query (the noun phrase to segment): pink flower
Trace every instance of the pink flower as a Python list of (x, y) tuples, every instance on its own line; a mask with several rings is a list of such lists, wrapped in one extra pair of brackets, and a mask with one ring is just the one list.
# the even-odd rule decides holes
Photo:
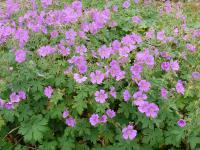
[(66, 124), (71, 127), (74, 127), (76, 124), (76, 122), (74, 118), (70, 117), (66, 119)]
[(42, 6), (43, 8), (47, 8), (48, 6), (52, 4), (52, 0), (41, 0)]
[(108, 96), (106, 92), (104, 91), (106, 90), (99, 90), (101, 91), (96, 91), (95, 94), (95, 98), (96, 102), (103, 103), (105, 103), (107, 98), (108, 98)]
[(107, 116), (105, 115), (103, 115), (100, 120), (101, 123), (106, 123), (107, 121)]
[(86, 51), (87, 53), (87, 47), (86, 49), (85, 45), (80, 45), (82, 46), (77, 46), (76, 49), (76, 53), (80, 53), (78, 54), (83, 55)]
[(184, 95), (185, 89), (183, 84), (181, 80), (178, 80), (177, 84), (176, 85), (176, 89), (177, 93), (179, 93), (183, 95)]
[(26, 59), (26, 51), (22, 50), (17, 50), (15, 53), (15, 60), (19, 63), (21, 63), (25, 61)]
[(99, 119), (99, 115), (97, 114), (93, 114), (89, 119), (89, 121), (92, 126), (96, 126), (100, 121)]
[(149, 103), (146, 108), (146, 109), (145, 113), (147, 117), (149, 117), (156, 118), (159, 110), (159, 108), (156, 104), (152, 103)]
[(50, 86), (46, 87), (45, 86), (44, 92), (45, 96), (49, 98), (53, 97), (52, 96), (53, 91), (54, 91), (52, 87)]
[(110, 118), (114, 118), (116, 115), (115, 111), (111, 109), (107, 109), (106, 112), (107, 116)]
[(174, 71), (178, 71), (179, 69), (179, 64), (177, 60), (176, 61), (170, 62), (171, 69)]
[(126, 101), (127, 102), (130, 98), (131, 96), (128, 90), (125, 90), (123, 93), (124, 101)]
[(62, 116), (64, 117), (62, 118), (67, 118), (69, 116), (69, 112), (70, 111), (66, 110), (64, 111)]
[(87, 80), (87, 79), (88, 78), (83, 76), (83, 77), (79, 74), (75, 73), (74, 75), (74, 79), (75, 79), (77, 83), (81, 83)]
[(166, 38), (165, 33), (165, 31), (161, 31), (157, 33), (157, 38), (160, 42), (161, 41), (165, 42)]
[(0, 98), (0, 108), (4, 108), (5, 102), (5, 101)]
[(20, 99), (25, 100), (26, 98), (26, 93), (23, 91), (19, 91), (18, 94), (20, 98)]
[(116, 98), (117, 97), (115, 87), (111, 87), (110, 90), (109, 94), (113, 97)]
[(148, 81), (144, 80), (141, 80), (138, 84), (140, 92), (141, 91), (148, 92), (150, 89), (151, 85)]
[(137, 130), (134, 130), (132, 125), (128, 125), (128, 126), (122, 129), (122, 134), (124, 139), (127, 140), (129, 139), (132, 140), (136, 137), (137, 133)]
[(132, 65), (130, 69), (132, 74), (134, 75), (138, 75), (142, 72), (143, 68), (143, 66), (142, 65), (134, 64), (133, 67)]
[(16, 0), (6, 0), (6, 8), (7, 12), (11, 15), (14, 13), (18, 12), (20, 8), (19, 3), (18, 4)]
[(130, 2), (131, 1), (127, 0), (125, 2), (124, 0), (123, 7), (123, 8), (127, 8), (126, 9), (130, 7)]
[(197, 79), (199, 79), (200, 77), (200, 73), (198, 72), (193, 72), (192, 74), (192, 78)]
[(29, 38), (29, 34), (28, 30), (25, 30), (20, 28), (16, 31), (15, 35), (15, 39), (19, 40), (20, 47), (23, 47), (25, 43), (26, 44), (28, 42)]
[(162, 97), (166, 99), (167, 97), (168, 91), (164, 88), (162, 87), (160, 92)]
[(178, 120), (177, 124), (181, 127), (187, 126), (186, 125), (186, 121), (183, 119), (179, 119), (181, 120)]
[(21, 96), (17, 95), (15, 92), (11, 94), (10, 97), (10, 102), (14, 103), (18, 103), (20, 101), (20, 97)]
[(6, 103), (5, 103), (4, 107), (9, 110), (12, 109), (14, 109), (14, 102), (8, 102)]
[(139, 106), (144, 103), (142, 102), (147, 99), (147, 95), (145, 94), (141, 91), (136, 91), (138, 92), (135, 92), (133, 96), (134, 100), (133, 104), (134, 102), (134, 105)]
[(192, 52), (195, 52), (196, 50), (196, 46), (191, 44), (186, 44), (186, 48)]
[(141, 22), (141, 18), (138, 16), (133, 16), (132, 19), (133, 23), (140, 24)]
[(154, 38), (155, 31), (153, 30), (149, 30), (149, 31), (145, 33), (145, 37), (148, 39), (150, 39)]
[(43, 47), (39, 48), (37, 52), (38, 52), (38, 53), (41, 57), (45, 57), (56, 52), (55, 48), (53, 48), (50, 46), (41, 46)]
[(162, 62), (161, 65), (162, 70), (167, 71), (171, 70), (170, 69), (170, 62)]
[(98, 52), (101, 58), (104, 59), (105, 59), (109, 58), (111, 53), (112, 49), (108, 47), (105, 46), (107, 45), (105, 45), (101, 46), (98, 50)]
[(97, 70), (96, 71), (91, 73), (90, 75), (91, 81), (93, 84), (98, 83), (96, 84), (101, 84), (103, 81), (105, 76), (104, 75), (101, 71)]
[(50, 33), (51, 37), (52, 38), (56, 38), (58, 36), (58, 32), (55, 30), (54, 30)]

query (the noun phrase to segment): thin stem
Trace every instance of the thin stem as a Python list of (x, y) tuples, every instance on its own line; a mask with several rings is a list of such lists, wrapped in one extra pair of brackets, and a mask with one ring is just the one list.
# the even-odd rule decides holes
[(19, 126), (15, 128), (10, 131), (6, 134), (2, 140), (4, 140), (8, 135), (17, 130), (20, 126)]

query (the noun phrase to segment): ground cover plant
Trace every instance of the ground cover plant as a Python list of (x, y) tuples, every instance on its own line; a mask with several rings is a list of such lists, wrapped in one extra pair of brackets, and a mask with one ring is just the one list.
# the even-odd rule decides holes
[(5, 6), (0, 11), (0, 146), (1, 150), (60, 150), (73, 150), (96, 149), (115, 150), (147, 150), (164, 149), (173, 150), (177, 149), (196, 150), (200, 149), (200, 35), (200, 13), (198, 6), (185, 4), (180, 2), (158, 2), (133, 0), (84, 0), (80, 1), (62, 0), (7, 0)]

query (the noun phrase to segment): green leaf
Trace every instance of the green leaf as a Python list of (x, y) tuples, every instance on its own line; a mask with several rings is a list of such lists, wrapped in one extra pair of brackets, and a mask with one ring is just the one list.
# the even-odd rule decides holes
[(24, 140), (26, 141), (33, 142), (33, 143), (37, 141), (41, 141), (45, 133), (49, 130), (47, 126), (48, 122), (48, 120), (44, 118), (43, 119), (41, 115), (37, 115), (39, 116), (34, 116), (28, 120), (21, 123), (21, 127), (20, 127), (18, 132), (24, 136)]
[(192, 136), (194, 137), (189, 137), (189, 141), (191, 149), (194, 149), (198, 143), (199, 145), (200, 143), (200, 137), (198, 137)]

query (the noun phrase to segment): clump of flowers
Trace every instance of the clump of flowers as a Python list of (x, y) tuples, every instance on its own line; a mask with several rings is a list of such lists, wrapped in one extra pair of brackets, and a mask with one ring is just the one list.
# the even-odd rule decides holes
[(69, 116), (70, 115), (68, 110), (66, 108), (65, 111), (64, 111), (62, 116), (63, 118), (64, 119), (65, 119), (66, 126), (67, 125), (70, 127), (74, 127), (76, 124), (76, 122), (74, 118)]

